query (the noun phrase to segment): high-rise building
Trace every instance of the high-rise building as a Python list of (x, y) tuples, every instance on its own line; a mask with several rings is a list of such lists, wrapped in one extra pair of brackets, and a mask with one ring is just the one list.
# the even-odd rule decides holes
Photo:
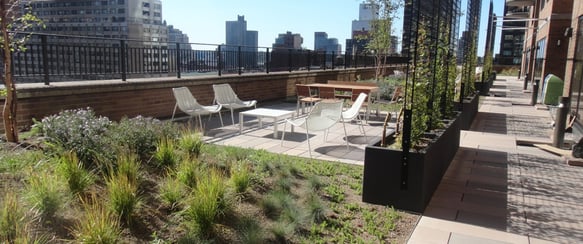
[(314, 43), (314, 51), (323, 51), (327, 53), (332, 53), (339, 54), (342, 50), (341, 46), (338, 42), (338, 38), (328, 38), (328, 36), (326, 32), (315, 32)]
[(162, 22), (162, 7), (161, 0), (88, 0), (84, 1), (74, 0), (27, 0), (24, 4), (29, 4), (32, 8), (34, 14), (43, 20), (46, 27), (45, 29), (38, 28), (36, 32), (73, 35), (140, 40), (148, 42), (167, 42), (167, 26)]
[(493, 1), (491, 0), (490, 1), (488, 16), (488, 20), (487, 27), (486, 31), (487, 31), (486, 35), (485, 50), (485, 55), (489, 53), (493, 54), (494, 47), (494, 43), (496, 32), (495, 24), (496, 22), (496, 16), (493, 12)]
[(277, 48), (280, 49), (302, 49), (301, 45), (303, 44), (303, 39), (300, 34), (294, 34), (288, 31), (284, 34), (279, 34), (277, 38), (276, 37), (275, 42), (272, 46), (275, 50)]
[[(71, 60), (71, 66), (60, 68), (70, 73), (77, 73), (81, 67), (90, 68), (97, 73), (107, 74), (112, 73), (119, 69), (121, 62), (119, 58), (119, 49), (106, 47), (120, 47), (120, 40), (127, 40), (126, 45), (135, 57), (126, 65), (137, 70), (168, 70), (168, 29), (162, 18), (162, 0), (26, 0), (22, 3), (32, 7), (33, 14), (43, 20), (46, 28), (35, 27), (35, 33), (42, 34), (54, 34), (76, 36), (98, 37), (104, 39), (77, 39), (48, 36), (49, 41), (71, 45), (77, 42), (92, 42), (99, 43), (100, 47), (82, 49), (77, 52), (70, 51), (63, 53), (58, 50), (49, 50), (49, 55)], [(31, 43), (41, 42), (37, 39), (32, 39)], [(76, 48), (69, 45), (70, 50)], [(83, 63), (85, 65), (74, 65)]]
[(351, 35), (351, 39), (346, 39), (346, 53), (354, 54), (359, 53), (365, 52), (368, 41), (365, 37), (367, 36), (371, 28), (371, 21), (377, 18), (378, 14), (378, 6), (371, 3), (366, 3), (364, 2), (359, 5), (359, 20), (352, 20)]
[(525, 31), (527, 21), (519, 21), (519, 19), (525, 19), (529, 17), (529, 10), (528, 6), (510, 4), (506, 3), (504, 9), (504, 14), (502, 26), (502, 30), (500, 40), (500, 52), (496, 59), (498, 65), (520, 65), (523, 52)]
[[(227, 57), (225, 57), (225, 68), (228, 69), (234, 67), (255, 67), (257, 64), (257, 57), (258, 53), (257, 49), (258, 45), (258, 32), (256, 31), (247, 30), (247, 22), (242, 14), (241, 16), (237, 16), (237, 21), (226, 21), (226, 40), (224, 48)], [(242, 55), (238, 55), (240, 51)]]
[(185, 45), (189, 42), (189, 38), (187, 34), (183, 33), (180, 29), (174, 28), (174, 26), (172, 25), (168, 25), (168, 36), (169, 48), (172, 49), (177, 47), (173, 43), (185, 44), (180, 46), (182, 50), (184, 48), (191, 49), (186, 46), (190, 47), (190, 45)]

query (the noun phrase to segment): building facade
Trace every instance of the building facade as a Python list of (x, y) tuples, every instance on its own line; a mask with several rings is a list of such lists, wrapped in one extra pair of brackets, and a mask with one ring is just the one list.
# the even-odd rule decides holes
[(315, 32), (314, 37), (314, 51), (321, 51), (327, 53), (341, 54), (342, 47), (338, 42), (338, 38), (328, 38), (328, 36), (326, 32)]
[[(524, 51), (524, 40), (527, 21), (521, 20), (529, 17), (529, 7), (518, 3), (515, 1), (505, 1), (504, 15), (501, 19), (502, 23), (502, 30), (500, 38), (500, 52), (496, 59), (497, 64), (502, 65), (508, 65), (517, 66), (522, 63), (521, 59)], [(520, 69), (525, 72), (525, 66)]]
[[(69, 60), (70, 65), (59, 66), (56, 73), (66, 73), (70, 74), (81, 73), (81, 69), (89, 69), (97, 75), (118, 74), (121, 65), (119, 48), (123, 43), (127, 48), (127, 54), (135, 57), (125, 64), (129, 73), (147, 70), (165, 71), (169, 68), (168, 35), (168, 28), (162, 18), (162, 5), (160, 0), (28, 0), (21, 3), (32, 7), (33, 14), (43, 20), (46, 28), (36, 27), (34, 32), (38, 34), (49, 34), (44, 37), (46, 42), (67, 45), (65, 51), (65, 47), (48, 50), (49, 59), (62, 59)], [(95, 47), (79, 48), (74, 43), (89, 42), (95, 43)], [(40, 35), (35, 35), (30, 43), (41, 43)], [(21, 60), (17, 58), (16, 63), (35, 59), (34, 49), (32, 57)], [(32, 45), (33, 49), (40, 47)], [(66, 35), (67, 37), (53, 35)], [(89, 79), (93, 77), (83, 77)], [(77, 36), (84, 38), (75, 38)]]
[(359, 4), (359, 20), (352, 20), (351, 33), (351, 38), (346, 40), (346, 53), (352, 54), (352, 55), (365, 52), (368, 41), (365, 37), (367, 36), (371, 28), (371, 21), (377, 18), (378, 6), (368, 3), (362, 2), (364, 3)]
[(258, 50), (257, 52), (258, 44), (258, 32), (249, 30), (247, 28), (247, 22), (243, 16), (237, 16), (237, 21), (226, 21), (226, 39), (225, 46), (223, 47), (225, 55), (224, 59), (224, 68), (229, 69), (243, 67), (256, 67), (258, 62)]

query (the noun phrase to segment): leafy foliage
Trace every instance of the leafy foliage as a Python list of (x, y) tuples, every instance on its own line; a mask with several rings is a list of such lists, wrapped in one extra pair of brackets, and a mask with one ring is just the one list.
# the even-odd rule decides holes
[(116, 146), (122, 150), (134, 152), (138, 154), (140, 158), (149, 158), (156, 149), (156, 145), (159, 140), (164, 137), (171, 138), (175, 138), (177, 135), (177, 127), (171, 123), (162, 121), (149, 117), (138, 116), (133, 118), (123, 118), (117, 123), (112, 125), (109, 129), (106, 136), (112, 140)]
[(96, 165), (100, 160), (112, 160), (114, 156), (111, 147), (104, 135), (112, 123), (107, 117), (97, 116), (91, 108), (85, 109), (76, 109), (63, 111), (56, 115), (53, 115), (43, 118), (40, 125), (40, 129), (46, 137), (49, 144), (57, 148), (61, 148), (67, 151), (73, 151), (86, 166)]

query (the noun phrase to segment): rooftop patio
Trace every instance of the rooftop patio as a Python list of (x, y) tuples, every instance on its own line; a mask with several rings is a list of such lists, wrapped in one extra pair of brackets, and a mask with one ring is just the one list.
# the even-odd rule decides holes
[[(470, 130), (462, 131), (460, 148), (408, 243), (575, 243), (583, 240), (583, 207), (577, 204), (583, 202), (583, 168), (567, 165), (561, 157), (543, 151), (535, 147), (518, 145), (517, 141), (525, 140), (551, 142), (551, 116), (548, 110), (537, 110), (529, 104), (531, 94), (522, 92), (522, 81), (512, 77), (499, 77), (490, 91), (491, 96), (481, 97), (479, 112)], [(281, 131), (284, 125), (280, 123), (277, 138), (273, 137), (273, 124), (268, 121), (259, 129), (257, 119), (245, 118), (243, 132), (239, 133), (238, 120), (232, 125), (225, 119), (226, 126), (221, 127), (217, 117), (213, 116), (210, 121), (203, 118), (205, 125), (205, 140), (211, 143), (264, 150), (309, 158), (305, 130), (298, 128), (292, 133), (287, 125), (285, 140), (281, 144)], [(382, 129), (382, 117), (372, 115), (366, 127), (367, 141), (354, 123), (346, 123), (349, 146), (347, 151), (342, 125), (336, 123), (325, 142), (323, 132), (309, 132), (313, 158), (362, 165), (364, 161), (364, 149), (367, 143), (379, 140)], [(259, 107), (295, 110), (295, 103), (260, 103)]]

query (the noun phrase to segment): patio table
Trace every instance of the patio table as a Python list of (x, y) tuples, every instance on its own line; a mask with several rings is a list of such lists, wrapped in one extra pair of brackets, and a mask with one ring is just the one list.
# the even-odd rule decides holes
[[(286, 118), (293, 118), (296, 111), (283, 110), (279, 109), (261, 108), (257, 108), (250, 110), (244, 111), (239, 113), (239, 118), (240, 134), (243, 130), (243, 117), (246, 116), (257, 117), (259, 124), (259, 128), (263, 128), (262, 118), (268, 118), (273, 119), (273, 128), (274, 126), (273, 138), (277, 138), (278, 130), (278, 122)], [(292, 131), (293, 133), (293, 126)]]

